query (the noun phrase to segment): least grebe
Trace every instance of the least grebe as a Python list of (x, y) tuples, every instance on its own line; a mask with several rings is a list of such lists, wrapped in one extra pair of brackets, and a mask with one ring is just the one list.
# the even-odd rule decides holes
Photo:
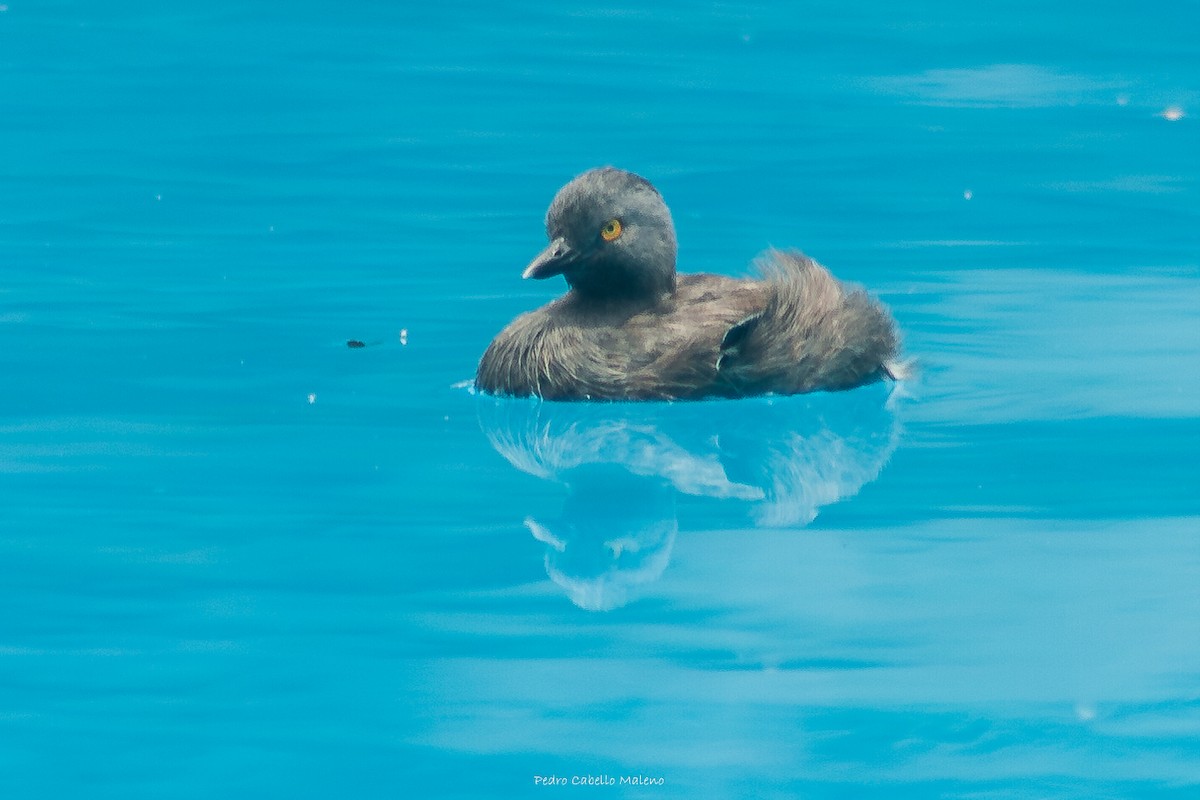
[(644, 177), (608, 166), (587, 171), (562, 187), (545, 216), (549, 245), (527, 266), (522, 277), (542, 279), (562, 274), (570, 290), (555, 301), (518, 317), (497, 335), (480, 360), (475, 387), (496, 394), (563, 400), (695, 399), (847, 389), (895, 375), (899, 343), (894, 321), (884, 307), (862, 290), (841, 284), (822, 266), (798, 252), (770, 250), (758, 258), (759, 278), (740, 280), (712, 274), (676, 274), (676, 237), (671, 215), (659, 192)]

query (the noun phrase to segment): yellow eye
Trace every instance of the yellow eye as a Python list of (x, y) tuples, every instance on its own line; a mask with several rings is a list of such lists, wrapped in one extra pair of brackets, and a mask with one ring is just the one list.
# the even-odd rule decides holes
[(622, 230), (622, 226), (619, 220), (615, 219), (611, 219), (601, 228), (601, 236), (604, 241), (611, 242), (618, 238), (621, 234)]

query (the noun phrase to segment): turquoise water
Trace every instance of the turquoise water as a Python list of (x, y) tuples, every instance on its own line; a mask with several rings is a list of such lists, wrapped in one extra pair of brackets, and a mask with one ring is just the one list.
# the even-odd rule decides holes
[[(0, 501), (0, 792), (6, 797), (1125, 797), (1195, 797), (1200, 788), (1200, 49), (1195, 3), (1090, 4), (640, 5), (531, 4), (87, 3), (13, 0), (0, 7)], [(741, 274), (764, 246), (800, 247), (844, 278), (867, 285), (892, 308), (922, 369), (914, 380), (841, 394), (692, 404), (562, 405), (478, 398), (463, 388), (491, 334), (562, 287), (518, 278), (543, 243), (542, 215), (556, 188), (580, 170), (609, 162), (656, 182), (676, 215), (682, 270)], [(571, 786), (572, 778), (641, 776), (652, 785)]]

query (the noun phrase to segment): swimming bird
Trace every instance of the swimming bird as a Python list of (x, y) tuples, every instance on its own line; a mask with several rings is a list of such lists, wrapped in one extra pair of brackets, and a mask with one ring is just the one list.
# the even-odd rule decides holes
[(797, 251), (769, 250), (758, 259), (759, 277), (741, 280), (713, 274), (676, 274), (677, 245), (672, 217), (660, 193), (647, 179), (620, 169), (605, 167), (586, 171), (563, 186), (552, 201), (545, 219), (549, 245), (524, 269), (523, 278), (544, 279), (562, 274), (570, 290), (553, 302), (517, 317), (495, 337), (479, 362), (475, 384), (478, 390), (500, 395), (535, 396), (553, 400), (674, 400), (839, 390), (897, 376), (898, 334), (889, 312), (863, 290), (842, 285), (827, 269)]

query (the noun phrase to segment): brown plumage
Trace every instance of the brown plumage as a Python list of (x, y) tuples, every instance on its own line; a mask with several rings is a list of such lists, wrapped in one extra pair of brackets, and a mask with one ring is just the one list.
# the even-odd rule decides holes
[(563, 297), (517, 318), (496, 336), (480, 361), (475, 386), (490, 393), (564, 400), (688, 399), (845, 389), (893, 375), (899, 343), (889, 312), (860, 289), (847, 288), (820, 265), (799, 253), (769, 250), (759, 261), (760, 278), (741, 280), (710, 274), (675, 274), (675, 235), (670, 215), (658, 192), (643, 178), (611, 167), (586, 172), (562, 188), (551, 205), (546, 220), (550, 245), (526, 268), (525, 277), (543, 278), (563, 273), (571, 288)]

